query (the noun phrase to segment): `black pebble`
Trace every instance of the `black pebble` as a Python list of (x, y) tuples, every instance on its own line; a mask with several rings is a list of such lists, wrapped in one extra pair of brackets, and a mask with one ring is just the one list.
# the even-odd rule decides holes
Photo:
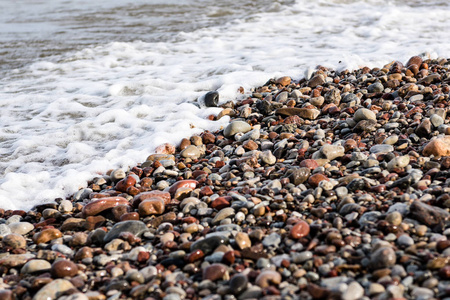
[(206, 94), (204, 100), (205, 98), (205, 105), (208, 107), (216, 107), (218, 106), (219, 98), (219, 93), (215, 91), (211, 91)]

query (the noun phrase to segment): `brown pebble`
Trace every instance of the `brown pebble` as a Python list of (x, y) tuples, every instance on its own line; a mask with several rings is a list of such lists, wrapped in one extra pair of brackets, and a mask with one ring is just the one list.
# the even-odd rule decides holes
[(280, 273), (277, 272), (272, 270), (263, 270), (258, 276), (255, 281), (255, 284), (262, 288), (265, 288), (273, 284), (277, 285), (280, 284), (282, 278)]
[(304, 221), (300, 221), (297, 223), (291, 228), (290, 233), (289, 233), (291, 238), (295, 239), (299, 239), (304, 237), (308, 235), (310, 231), (310, 227), (309, 224)]
[(106, 198), (102, 198), (89, 203), (85, 206), (84, 205), (83, 212), (82, 210), (84, 216), (94, 216), (106, 210), (118, 205), (129, 205), (129, 201), (126, 199), (122, 197), (108, 197)]
[(3, 237), (2, 243), (4, 247), (9, 247), (7, 248), (15, 249), (26, 248), (26, 241), (24, 237), (18, 234), (11, 233)]
[(52, 228), (50, 229), (46, 229), (38, 233), (37, 233), (33, 236), (33, 240), (36, 244), (45, 243), (46, 243), (52, 240), (62, 237), (62, 233), (57, 229)]
[(308, 180), (308, 183), (314, 188), (318, 186), (320, 182), (325, 180), (328, 181), (329, 181), (328, 177), (322, 174), (318, 173), (311, 175)]
[(165, 208), (164, 200), (163, 199), (154, 197), (156, 198), (152, 198), (145, 200), (139, 204), (138, 211), (139, 209), (139, 215), (142, 216), (146, 216), (150, 215), (161, 214), (164, 212)]
[(203, 270), (203, 279), (205, 280), (209, 280), (214, 281), (222, 279), (228, 274), (227, 268), (224, 264), (214, 263), (207, 267)]
[(313, 159), (305, 159), (300, 162), (300, 167), (305, 167), (311, 170), (313, 170), (319, 167), (318, 163)]
[(65, 276), (71, 277), (75, 276), (78, 272), (78, 268), (76, 264), (71, 261), (67, 260), (58, 260), (52, 264), (51, 271), (52, 277), (57, 278), (62, 278), (67, 277)]

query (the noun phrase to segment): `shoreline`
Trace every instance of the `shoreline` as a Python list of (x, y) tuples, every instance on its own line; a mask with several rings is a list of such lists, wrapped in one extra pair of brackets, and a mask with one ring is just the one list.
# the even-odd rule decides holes
[(338, 72), (318, 66), (310, 78), (295, 82), (289, 77), (271, 79), (242, 101), (225, 103), (216, 119), (228, 114), (232, 121), (221, 131), (204, 133), (181, 141), (180, 145), (163, 144), (141, 164), (125, 171), (118, 169), (90, 181), (88, 186), (67, 199), (38, 206), (28, 212), (0, 210), (0, 235), (2, 244), (0, 250), (0, 299), (160, 299), (173, 300), (206, 298), (211, 299), (383, 299), (444, 298), (450, 296), (450, 195), (450, 124), (448, 114), (450, 73), (447, 59), (427, 60), (414, 56), (405, 65), (398, 61), (379, 68)]

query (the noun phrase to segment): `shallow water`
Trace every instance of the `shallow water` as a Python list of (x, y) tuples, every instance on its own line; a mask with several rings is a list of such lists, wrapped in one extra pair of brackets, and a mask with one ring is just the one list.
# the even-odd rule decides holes
[(200, 107), (196, 100), (210, 90), (219, 90), (222, 102), (237, 98), (240, 85), (247, 91), (273, 77), (288, 75), (296, 79), (303, 77), (306, 70), (319, 64), (339, 69), (365, 66), (380, 66), (395, 59), (405, 62), (410, 56), (423, 53), (432, 57), (449, 56), (450, 42), (445, 38), (450, 29), (450, 5), (443, 1), (392, 1), (382, 5), (377, 1), (240, 1), (150, 1), (65, 1), (52, 2), (27, 0), (20, 7), (9, 1), (0, 4), (0, 155), (0, 208), (29, 209), (35, 204), (66, 196), (85, 186), (87, 180), (112, 168), (126, 168), (144, 160), (162, 142), (177, 143), (180, 139), (205, 130), (216, 130), (225, 125), (228, 118), (213, 122), (206, 119), (208, 115), (217, 113), (221, 109)]

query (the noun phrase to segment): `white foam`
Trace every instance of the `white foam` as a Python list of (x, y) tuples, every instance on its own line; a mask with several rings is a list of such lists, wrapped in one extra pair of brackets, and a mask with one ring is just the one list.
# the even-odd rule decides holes
[(68, 54), (56, 61), (39, 61), (26, 68), (12, 72), (0, 82), (0, 170), (4, 171), (4, 177), (0, 181), (0, 208), (30, 209), (33, 205), (69, 195), (86, 186), (87, 180), (109, 169), (119, 167), (126, 168), (142, 161), (161, 143), (168, 142), (176, 144), (182, 138), (208, 130), (218, 130), (228, 122), (229, 117), (214, 122), (207, 119), (208, 115), (218, 113), (221, 109), (200, 107), (194, 101), (212, 89), (220, 93), (220, 103), (240, 97), (237, 89), (241, 86), (248, 92), (251, 87), (263, 84), (270, 78), (287, 75), (299, 80), (307, 69), (320, 64), (338, 69), (380, 66), (394, 59), (405, 61), (411, 56), (428, 51), (433, 57), (449, 55), (450, 43), (445, 37), (450, 27), (449, 6), (446, 2), (426, 1), (426, 14), (420, 4), (407, 5), (400, 1), (390, 2), (383, 6), (377, 1), (298, 1), (292, 6), (275, 3), (263, 13), (248, 11), (248, 18), (235, 20), (223, 26), (209, 27), (186, 33), (180, 33), (168, 42), (148, 43), (136, 41), (128, 43), (114, 42)]

